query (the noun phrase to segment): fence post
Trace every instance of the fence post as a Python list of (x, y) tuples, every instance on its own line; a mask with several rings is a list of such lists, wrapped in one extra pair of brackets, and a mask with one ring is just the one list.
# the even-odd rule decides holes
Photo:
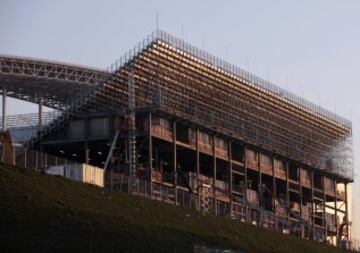
[(145, 197), (149, 197), (147, 195), (147, 182), (148, 181), (144, 180), (144, 193)]
[(121, 175), (120, 180), (120, 191), (123, 192), (123, 175)]
[(110, 179), (111, 189), (113, 192), (113, 170), (111, 170), (110, 173)]

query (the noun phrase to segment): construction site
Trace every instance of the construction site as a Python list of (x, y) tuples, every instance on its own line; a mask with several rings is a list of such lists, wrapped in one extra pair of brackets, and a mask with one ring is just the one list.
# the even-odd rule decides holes
[[(4, 55), (0, 55), (0, 88), (2, 92), (2, 108), (1, 157), (3, 163), (14, 165), (93, 184), (113, 190), (126, 192), (184, 207), (198, 210), (203, 213), (219, 215), (265, 228), (345, 248), (351, 248), (351, 222), (348, 189), (354, 178), (352, 123), (348, 120), (187, 43), (163, 31), (155, 31), (107, 69), (103, 70), (58, 62)], [(38, 104), (38, 113), (17, 115), (7, 115), (7, 97)], [(44, 106), (53, 110), (45, 112)]]

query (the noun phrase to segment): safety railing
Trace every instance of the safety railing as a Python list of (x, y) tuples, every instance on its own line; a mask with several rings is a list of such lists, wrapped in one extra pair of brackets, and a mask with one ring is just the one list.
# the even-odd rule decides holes
[[(7, 129), (12, 128), (25, 127), (34, 126), (38, 126), (39, 124), (39, 114), (37, 113), (29, 113), (27, 114), (18, 114), (10, 115), (6, 116), (6, 127)], [(42, 119), (43, 117), (43, 126), (45, 126), (58, 117), (61, 113), (58, 111), (50, 111), (48, 112), (43, 112)], [(0, 118), (0, 124), (2, 127), (3, 121), (2, 117), (0, 117)]]
[[(241, 203), (236, 203), (224, 202), (219, 200), (215, 201), (212, 199), (211, 203), (216, 203), (216, 215), (226, 216), (233, 219), (249, 223), (253, 225), (286, 234), (293, 234), (305, 238), (312, 238), (321, 242), (326, 242), (326, 233), (325, 229), (313, 227), (300, 222), (288, 220), (286, 217), (278, 217), (273, 212), (262, 209), (257, 205), (254, 205), (245, 201)], [(112, 176), (110, 171), (107, 175), (107, 186), (111, 189), (160, 201), (177, 205), (186, 208), (199, 210), (199, 195), (180, 189), (168, 185), (137, 178), (133, 178), (122, 174), (112, 174)]]

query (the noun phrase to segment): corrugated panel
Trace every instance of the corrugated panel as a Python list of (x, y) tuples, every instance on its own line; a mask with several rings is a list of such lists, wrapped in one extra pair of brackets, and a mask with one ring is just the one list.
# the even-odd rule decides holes
[(90, 135), (93, 136), (107, 136), (109, 133), (109, 118), (104, 117), (102, 118), (94, 118), (90, 120)]
[(85, 127), (84, 120), (74, 120), (76, 121), (71, 121), (70, 124), (69, 130), (69, 134), (71, 138), (75, 138), (84, 137), (85, 130), (84, 125)]

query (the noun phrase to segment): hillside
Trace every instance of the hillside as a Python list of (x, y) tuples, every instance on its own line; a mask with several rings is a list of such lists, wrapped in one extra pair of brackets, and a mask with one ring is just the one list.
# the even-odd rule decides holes
[(280, 234), (261, 229), (229, 219), (209, 215), (205, 216), (195, 211), (185, 210), (172, 205), (114, 192), (106, 192), (102, 189), (57, 177), (53, 177), (30, 171), (2, 165), (0, 169), (0, 252), (117, 252), (191, 252), (194, 244), (219, 246), (225, 248), (238, 249), (244, 252), (342, 252), (337, 249), (313, 242), (301, 240), (293, 236)]

